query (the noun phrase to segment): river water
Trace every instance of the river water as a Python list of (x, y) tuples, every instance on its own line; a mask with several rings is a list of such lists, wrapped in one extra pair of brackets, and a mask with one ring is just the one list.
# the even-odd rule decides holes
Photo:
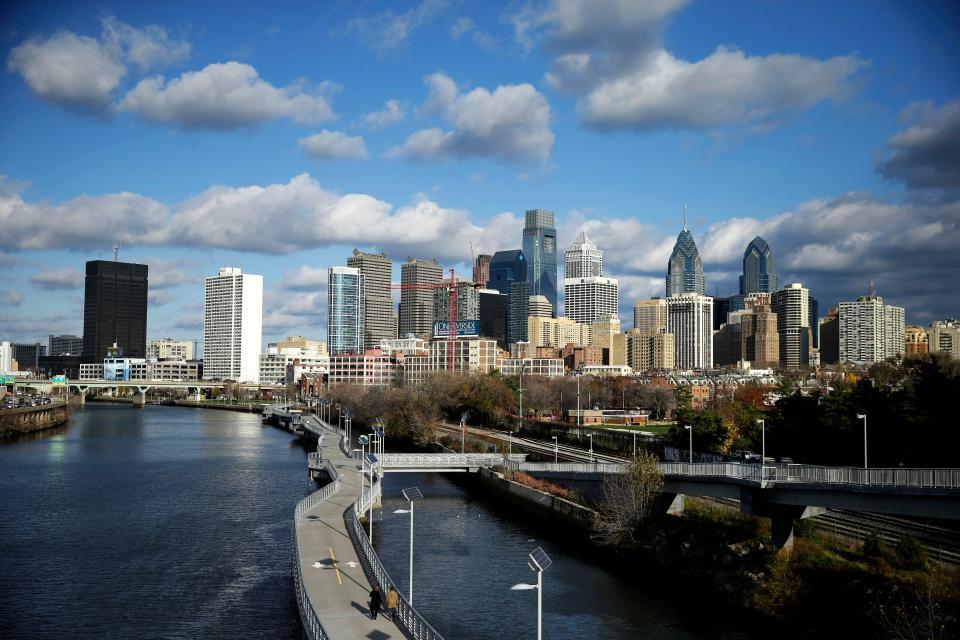
[[(260, 424), (260, 416), (235, 412), (149, 406), (144, 409), (113, 405), (90, 405), (72, 415), (68, 428), (30, 441), (0, 443), (0, 638), (299, 638), (301, 634), (289, 566), (292, 513), (296, 502), (315, 488), (307, 479), (304, 448), (292, 435)], [(384, 485), (384, 503), (375, 520), (375, 546), (401, 591), (407, 590), (409, 516), (391, 512), (406, 507), (399, 490), (418, 485), (426, 497), (416, 505), (415, 605), (448, 640), (536, 638), (536, 591), (510, 591), (511, 584), (536, 581), (526, 564), (527, 552), (540, 545), (555, 561), (543, 576), (544, 637), (552, 639), (692, 639), (745, 637), (715, 624), (695, 603), (688, 609), (652, 595), (657, 590), (637, 586), (644, 578), (613, 575), (575, 545), (565, 544), (561, 528), (545, 529), (484, 498), (478, 498), (445, 475), (388, 473)]]

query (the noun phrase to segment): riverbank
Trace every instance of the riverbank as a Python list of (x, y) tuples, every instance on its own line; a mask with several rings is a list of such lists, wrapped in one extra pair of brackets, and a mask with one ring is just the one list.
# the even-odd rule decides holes
[(35, 407), (26, 407), (15, 409), (7, 409), (0, 411), (0, 438), (8, 438), (58, 427), (64, 425), (68, 422), (69, 415), (66, 403), (61, 400), (57, 400), (48, 405), (43, 405)]

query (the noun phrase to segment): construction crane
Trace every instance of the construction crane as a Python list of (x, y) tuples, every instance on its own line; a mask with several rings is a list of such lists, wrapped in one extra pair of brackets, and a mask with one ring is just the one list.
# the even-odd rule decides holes
[(458, 305), (458, 288), (468, 286), (476, 288), (482, 286), (482, 283), (470, 282), (465, 279), (458, 283), (456, 271), (451, 267), (449, 281), (433, 284), (413, 284), (393, 283), (388, 286), (390, 290), (428, 290), (447, 289), (449, 298), (448, 307), (447, 356), (447, 367), (450, 372), (455, 371), (455, 352), (457, 335)]

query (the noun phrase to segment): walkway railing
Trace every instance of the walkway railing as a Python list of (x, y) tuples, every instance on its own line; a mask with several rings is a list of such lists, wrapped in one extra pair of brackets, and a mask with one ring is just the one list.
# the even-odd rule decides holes
[[(501, 465), (504, 461), (504, 456), (498, 453), (494, 454), (475, 453), (463, 454), (435, 453), (418, 454), (388, 453), (381, 456), (384, 470), (388, 470), (392, 467), (398, 468), (422, 467), (426, 468), (441, 467), (472, 467)], [(526, 458), (526, 454), (512, 454), (510, 461), (522, 462)]]
[[(876, 487), (935, 489), (960, 489), (960, 468), (881, 468), (865, 469), (849, 467), (831, 467), (796, 464), (769, 464), (713, 463), (683, 463), (665, 462), (658, 465), (665, 475), (739, 480), (750, 483), (782, 483), (867, 486)], [(624, 470), (624, 465), (597, 463), (523, 463), (509, 462), (503, 465), (515, 471), (531, 471), (585, 473), (618, 473)]]
[[(374, 497), (380, 497), (380, 483), (378, 480), (375, 492), (367, 494), (362, 501), (358, 500), (344, 515), (348, 531), (366, 575), (371, 582), (379, 587), (382, 593), (386, 594), (391, 585), (397, 586), (383, 566), (359, 520), (360, 515), (366, 511)], [(417, 612), (404, 596), (400, 595), (394, 619), (397, 625), (411, 637), (417, 640), (443, 640), (442, 636)]]
[(311, 494), (299, 502), (296, 506), (291, 548), (292, 556), (292, 567), (294, 578), (296, 596), (301, 619), (305, 632), (310, 640), (328, 640), (328, 636), (317, 615), (315, 607), (310, 599), (303, 582), (303, 571), (299, 551), (296, 522), (305, 513), (333, 495), (339, 489), (340, 480), (335, 468), (326, 459), (317, 468), (324, 468), (330, 476), (332, 481), (319, 490)]

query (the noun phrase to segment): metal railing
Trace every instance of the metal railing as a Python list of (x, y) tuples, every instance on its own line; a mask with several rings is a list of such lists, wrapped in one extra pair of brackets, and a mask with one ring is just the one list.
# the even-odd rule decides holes
[(325, 640), (329, 638), (320, 621), (303, 581), (302, 563), (300, 558), (296, 522), (305, 513), (333, 495), (340, 488), (340, 480), (335, 468), (328, 460), (321, 460), (317, 468), (325, 468), (330, 476), (332, 481), (319, 490), (311, 494), (299, 502), (296, 506), (291, 548), (292, 556), (292, 569), (294, 577), (295, 591), (302, 624), (307, 635), (310, 640)]
[[(473, 453), (467, 454), (434, 453), (420, 454), (389, 453), (381, 456), (384, 469), (388, 470), (392, 467), (460, 467), (493, 466), (503, 464), (506, 457), (498, 453), (494, 454)], [(526, 454), (511, 454), (509, 462), (521, 462), (526, 459)]]
[[(348, 531), (368, 580), (379, 587), (382, 593), (386, 594), (390, 585), (396, 585), (380, 561), (359, 520), (360, 515), (368, 508), (374, 497), (380, 495), (381, 490), (379, 480), (375, 485), (377, 489), (366, 496), (362, 502), (358, 500), (344, 515)], [(398, 589), (398, 604), (393, 618), (398, 627), (415, 640), (443, 640), (442, 636), (418, 613)]]
[(960, 468), (877, 468), (831, 467), (795, 464), (694, 463), (661, 463), (660, 467), (664, 474), (703, 477), (719, 477), (758, 482), (871, 486), (879, 487), (960, 489)]
[(590, 463), (565, 462), (561, 463), (539, 462), (536, 463), (507, 461), (501, 465), (512, 471), (533, 471), (556, 472), (583, 473), (615, 473), (622, 472), (626, 466), (621, 464), (605, 463), (600, 462)]

